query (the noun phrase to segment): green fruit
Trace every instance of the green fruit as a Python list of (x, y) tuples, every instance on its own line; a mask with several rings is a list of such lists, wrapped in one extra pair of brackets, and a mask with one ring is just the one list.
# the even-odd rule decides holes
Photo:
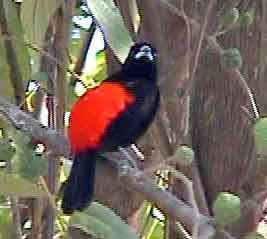
[(255, 17), (254, 10), (250, 10), (250, 11), (245, 12), (241, 14), (238, 20), (238, 24), (241, 26), (249, 26), (254, 20), (254, 15)]
[(239, 49), (235, 48), (230, 48), (226, 50), (225, 49), (222, 55), (222, 64), (224, 68), (228, 68), (232, 69), (237, 68), (241, 68), (242, 66), (242, 58)]
[(224, 27), (225, 27), (236, 24), (239, 18), (239, 10), (237, 8), (233, 8), (228, 10), (221, 16), (220, 20), (220, 24)]
[(178, 147), (178, 148), (175, 153), (175, 156), (177, 156), (179, 160), (179, 164), (180, 163), (185, 166), (188, 166), (193, 162), (194, 158), (194, 151), (189, 147), (185, 145), (183, 146)]
[(233, 194), (226, 192), (222, 192), (220, 193), (219, 193), (214, 203), (213, 204), (213, 210), (215, 217), (216, 223), (221, 226), (223, 227), (231, 224), (240, 218), (241, 214), (241, 208), (240, 203), (241, 205), (240, 199), (239, 197)]
[(258, 154), (267, 155), (267, 118), (265, 117), (266, 118), (261, 118), (257, 120), (254, 126), (254, 132), (256, 148)]

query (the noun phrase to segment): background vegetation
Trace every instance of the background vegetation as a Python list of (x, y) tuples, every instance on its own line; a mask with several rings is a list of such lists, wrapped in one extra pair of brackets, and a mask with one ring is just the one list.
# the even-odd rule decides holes
[[(254, 1), (244, 0), (92, 0), (45, 1), (28, 0), (0, 0), (0, 163), (0, 238), (32, 239), (73, 238), (237, 238), (264, 238), (264, 213), (267, 194), (266, 186), (267, 121), (264, 117), (267, 111), (266, 76), (267, 3), (263, 0)], [(63, 216), (60, 210), (60, 184), (66, 177), (70, 168), (68, 143), (65, 136), (68, 114), (73, 102), (87, 87), (92, 87), (120, 68), (133, 42), (145, 39), (155, 45), (159, 54), (159, 82), (162, 96), (160, 110), (155, 121), (145, 136), (136, 144), (139, 149), (127, 148), (130, 157), (137, 161), (138, 168), (131, 168), (117, 163), (114, 159), (125, 155), (110, 155), (107, 162), (98, 164), (97, 171), (96, 202), (82, 213), (76, 213), (70, 217)], [(102, 43), (97, 50), (93, 43), (98, 41)], [(103, 37), (94, 38), (100, 31)]]

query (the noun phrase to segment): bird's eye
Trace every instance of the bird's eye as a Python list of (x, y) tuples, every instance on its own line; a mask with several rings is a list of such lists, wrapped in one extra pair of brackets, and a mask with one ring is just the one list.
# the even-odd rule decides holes
[(151, 47), (147, 45), (144, 45), (141, 47), (140, 48), (134, 56), (134, 58), (138, 60), (139, 59), (144, 58), (150, 60), (148, 61), (153, 61), (155, 58), (155, 54), (154, 54), (152, 49)]

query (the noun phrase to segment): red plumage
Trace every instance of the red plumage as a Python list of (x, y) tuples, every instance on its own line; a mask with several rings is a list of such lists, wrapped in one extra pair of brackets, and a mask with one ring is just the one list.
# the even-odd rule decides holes
[(97, 148), (101, 141), (102, 137), (105, 133), (107, 128), (112, 121), (130, 104), (134, 102), (135, 96), (121, 84), (114, 82), (104, 82), (96, 87), (87, 91), (74, 105), (72, 109), (70, 117), (70, 121), (68, 133), (70, 141), (71, 149), (72, 153), (84, 151), (92, 149)]

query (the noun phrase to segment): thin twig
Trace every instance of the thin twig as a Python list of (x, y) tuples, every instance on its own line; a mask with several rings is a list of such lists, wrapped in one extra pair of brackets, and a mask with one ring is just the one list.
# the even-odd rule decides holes
[(181, 126), (183, 130), (183, 136), (185, 137), (187, 136), (189, 132), (190, 118), (190, 96), (187, 96), (184, 102), (184, 106), (183, 117)]
[(184, 0), (182, 0), (180, 4), (181, 11), (181, 15), (182, 15), (184, 20), (185, 20), (187, 32), (186, 30), (187, 37), (186, 35), (187, 42), (186, 47), (186, 79), (189, 80), (190, 78), (191, 54), (191, 45), (192, 39), (191, 28), (189, 18), (186, 13), (184, 7)]
[(168, 165), (164, 164), (159, 164), (158, 166), (153, 168), (153, 170), (154, 172), (158, 170), (167, 170), (176, 178), (182, 181), (186, 187), (189, 198), (189, 201), (193, 209), (195, 218), (196, 218), (195, 224), (194, 224), (192, 232), (192, 239), (197, 239), (198, 237), (199, 225), (199, 221), (200, 215), (198, 207), (194, 193), (192, 181), (183, 174), (183, 173), (176, 170), (172, 167)]
[(133, 151), (139, 159), (140, 160), (144, 160), (145, 159), (143, 154), (140, 150), (136, 144), (131, 144), (131, 146), (130, 146)]
[(255, 119), (258, 119), (260, 116), (256, 102), (253, 94), (251, 90), (243, 76), (240, 72), (239, 70), (235, 70), (235, 72), (238, 76), (238, 80), (239, 79), (241, 85), (247, 94), (249, 98), (249, 99), (252, 109)]
[(227, 33), (230, 31), (240, 28), (240, 25), (236, 24), (232, 24), (234, 25), (231, 25), (221, 31), (216, 31), (212, 36), (217, 38), (218, 37)]
[(209, 20), (209, 18), (213, 8), (215, 5), (217, 1), (215, 0), (209, 0), (209, 2), (206, 11), (204, 21), (201, 28), (200, 32), (200, 36), (198, 42), (195, 56), (192, 70), (191, 77), (188, 87), (186, 90), (186, 91), (189, 96), (192, 88), (193, 82), (195, 78), (196, 71), (198, 66), (200, 54), (202, 47), (203, 41), (205, 37), (206, 32)]

